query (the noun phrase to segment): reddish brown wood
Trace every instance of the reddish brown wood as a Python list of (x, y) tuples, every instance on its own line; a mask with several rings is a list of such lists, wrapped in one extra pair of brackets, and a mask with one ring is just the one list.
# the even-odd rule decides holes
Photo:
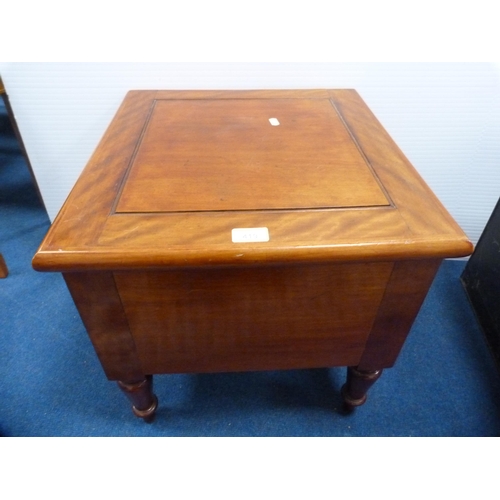
[[(442, 259), (471, 254), (470, 242), (354, 90), (251, 91), (130, 91), (33, 259), (37, 271), (62, 271), (108, 378), (129, 387), (139, 411), (152, 409), (152, 395), (138, 383), (157, 373), (226, 371), (341, 366), (352, 366), (344, 395), (359, 404), (379, 371), (394, 364)], [(236, 242), (231, 237), (233, 228), (267, 228), (269, 240)], [(271, 125), (269, 118), (278, 118), (278, 126)]]
[(396, 262), (386, 288), (384, 296), (377, 313), (370, 335), (367, 340), (364, 353), (357, 367), (361, 370), (376, 370), (393, 366), (424, 300), (442, 261), (430, 260), (421, 261), (408, 261)]
[[(227, 99), (157, 100), (139, 149), (129, 170), (129, 177), (123, 188), (116, 211), (126, 213), (143, 213), (252, 210), (315, 208), (389, 206), (389, 202), (380, 187), (372, 172), (329, 99), (293, 99), (271, 98), (267, 99)], [(271, 125), (269, 118), (277, 118), (279, 125)], [(359, 184), (364, 186), (363, 192), (356, 188)], [(161, 175), (167, 169), (168, 176)]]
[(131, 381), (142, 380), (146, 374), (143, 369), (138, 358), (135, 346), (113, 277), (112, 273), (104, 273), (88, 272), (86, 273), (63, 273), (64, 278), (108, 379)]
[(251, 267), (207, 269), (187, 269), (141, 273), (133, 272), (114, 273), (116, 282), (141, 364), (147, 373), (212, 372), (324, 367), (359, 363), (376, 313), (393, 267), (391, 263)]
[(6, 278), (8, 275), (8, 269), (2, 254), (0, 254), (0, 278)]
[[(390, 260), (457, 257), (471, 254), (471, 244), (375, 118), (356, 92), (351, 90), (328, 90), (296, 91), (245, 91), (217, 92), (133, 91), (129, 93), (33, 260), (35, 269), (56, 271), (152, 268), (185, 265), (238, 265), (246, 263), (271, 263), (361, 260)], [(199, 171), (186, 168), (184, 182), (179, 184), (169, 167), (157, 159), (153, 170), (139, 162), (141, 158), (154, 158), (153, 149), (164, 151), (164, 142), (173, 141), (176, 148), (194, 122), (177, 112), (179, 119), (160, 135), (159, 131), (164, 116), (158, 122), (154, 111), (164, 109), (165, 100), (187, 108), (193, 100), (230, 102), (212, 117), (215, 128), (240, 100), (253, 100), (264, 110), (275, 99), (288, 101), (293, 110), (295, 102), (322, 101), (322, 107), (306, 106), (309, 118), (303, 123), (309, 123), (316, 117), (319, 123), (334, 127), (330, 134), (323, 132), (316, 139), (306, 132), (301, 138), (291, 132), (285, 138), (294, 140), (293, 149), (307, 151), (324, 149), (324, 140), (330, 146), (342, 123), (351, 141), (345, 139), (345, 130), (338, 145), (351, 151), (340, 162), (329, 165), (333, 171), (353, 169), (360, 174), (359, 182), (346, 181), (326, 186), (321, 182), (303, 182), (314, 178), (314, 169), (328, 170), (328, 165), (307, 163), (308, 169), (292, 168), (289, 181), (302, 188), (310, 206), (317, 194), (346, 197), (344, 192), (353, 192), (347, 209), (330, 200), (325, 208), (297, 209), (279, 188), (284, 176), (272, 161), (273, 150), (266, 150), (263, 146), (270, 132), (287, 130), (287, 121), (274, 128), (265, 120), (252, 128), (255, 138), (262, 137), (257, 157), (264, 161), (263, 151), (269, 151), (266, 175), (266, 192), (261, 186), (259, 175), (233, 176), (238, 161), (232, 159), (235, 152), (247, 148), (246, 134), (236, 133), (225, 142), (225, 156), (213, 155), (205, 170), (222, 172), (219, 189), (237, 189), (232, 210), (225, 210), (212, 189), (207, 191), (200, 208), (194, 188), (200, 193)], [(268, 227), (272, 236), (269, 244), (231, 244), (230, 233), (233, 227)], [(173, 184), (178, 186), (177, 197), (186, 201), (189, 210), (173, 211), (171, 206), (140, 213), (142, 200), (159, 200), (165, 198), (163, 188)], [(232, 116), (233, 122), (229, 129), (250, 128), (246, 116)], [(287, 202), (288, 210), (269, 209), (273, 194)], [(191, 139), (194, 152), (210, 145), (198, 145), (199, 133)], [(252, 200), (252, 205), (242, 205), (238, 197)], [(325, 119), (325, 105), (331, 106), (331, 116)], [(194, 161), (187, 148), (185, 162)], [(289, 156), (282, 161), (293, 164), (294, 158)], [(301, 117), (298, 113), (294, 119), (300, 124)]]
[(132, 404), (132, 412), (138, 417), (143, 419), (147, 422), (151, 422), (154, 418), (158, 405), (158, 401), (156, 396), (153, 392), (153, 376), (148, 376), (142, 380), (133, 382), (128, 382), (118, 381), (118, 386), (127, 397)]
[(360, 370), (355, 367), (348, 367), (347, 374), (347, 380), (341, 391), (345, 406), (347, 410), (351, 410), (358, 406), (362, 405), (366, 402), (367, 396), (367, 392), (370, 388), (378, 379), (382, 375), (382, 370), (370, 370), (372, 371)]

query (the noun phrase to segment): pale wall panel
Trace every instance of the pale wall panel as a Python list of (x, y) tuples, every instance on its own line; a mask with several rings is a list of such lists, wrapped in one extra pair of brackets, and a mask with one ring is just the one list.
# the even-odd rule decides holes
[(473, 241), (477, 240), (500, 194), (500, 74), (498, 65), (477, 63), (243, 63), (85, 63), (6, 63), (0, 65), (0, 72), (5, 84), (50, 217), (54, 218), (128, 89), (197, 89), (296, 88), (354, 88), (358, 91), (421, 174)]

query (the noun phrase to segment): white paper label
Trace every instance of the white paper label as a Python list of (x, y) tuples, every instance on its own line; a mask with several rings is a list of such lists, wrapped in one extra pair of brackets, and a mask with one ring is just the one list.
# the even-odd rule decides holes
[(270, 238), (269, 232), (267, 227), (259, 227), (255, 228), (236, 228), (232, 229), (232, 242), (235, 243), (266, 242), (268, 242)]

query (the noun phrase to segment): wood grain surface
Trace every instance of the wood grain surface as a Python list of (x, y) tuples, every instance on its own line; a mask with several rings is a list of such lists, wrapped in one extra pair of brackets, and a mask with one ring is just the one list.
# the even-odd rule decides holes
[[(118, 380), (135, 407), (135, 415), (151, 417), (158, 404), (151, 387), (151, 375), (161, 373), (207, 372), (349, 366), (349, 380), (343, 391), (346, 404), (353, 407), (365, 402), (367, 390), (385, 368), (393, 366), (443, 258), (468, 256), (473, 248), (468, 239), (354, 90), (262, 90), (254, 91), (130, 91), (32, 260), (35, 270), (62, 272), (108, 379)], [(234, 240), (233, 229), (241, 229), (242, 239)], [(253, 236), (262, 229), (267, 237), (260, 239)]]
[[(372, 172), (330, 101), (326, 99), (193, 99), (188, 101), (176, 100), (157, 100), (118, 202), (116, 211), (122, 213), (157, 213), (162, 212), (334, 208), (377, 206), (387, 206), (389, 203)], [(272, 126), (271, 118), (278, 120), (279, 125)]]
[(87, 272), (85, 273), (64, 273), (63, 276), (84, 324), (107, 377), (113, 380), (135, 381), (144, 379), (144, 371), (140, 364), (130, 330), (112, 274), (106, 273)]
[(253, 370), (324, 367), (358, 363), (361, 357), (393, 266), (391, 263), (304, 266), (278, 266), (262, 268), (212, 269), (138, 273), (132, 272), (115, 273), (115, 278), (141, 363), (146, 373), (162, 373)]
[[(470, 254), (473, 246), (354, 90), (291, 90), (284, 91), (131, 91), (127, 96), (36, 255), (32, 264), (37, 270), (58, 271), (133, 269), (186, 265), (238, 265), (322, 261), (395, 260), (458, 257)], [(265, 243), (232, 243), (231, 230), (236, 227), (268, 227), (271, 239)], [(299, 112), (305, 114), (309, 128), (300, 134), (293, 121), (300, 122)], [(275, 149), (286, 156), (291, 169), (287, 173), (282, 160), (276, 169)], [(283, 116), (280, 126), (274, 127), (262, 118), (272, 114)], [(186, 153), (185, 161), (197, 159), (195, 168), (184, 168), (181, 155)], [(192, 152), (188, 152), (186, 135), (192, 126)], [(222, 128), (221, 137), (215, 138), (210, 122)], [(171, 154), (168, 165), (163, 163), (162, 154)], [(213, 139), (202, 145), (193, 139)], [(241, 174), (236, 173), (234, 165), (242, 166)], [(345, 153), (332, 152), (339, 145)], [(205, 149), (208, 160), (200, 159)], [(201, 102), (204, 111), (196, 114)], [(257, 114), (263, 119), (256, 126)], [(253, 140), (245, 142), (247, 132)], [(221, 148), (226, 148), (223, 161)]]

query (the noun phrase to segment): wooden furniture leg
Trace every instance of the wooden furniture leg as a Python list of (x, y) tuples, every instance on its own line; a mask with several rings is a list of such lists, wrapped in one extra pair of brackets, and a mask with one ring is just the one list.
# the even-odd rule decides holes
[(147, 422), (151, 422), (153, 419), (158, 406), (158, 400), (152, 389), (153, 383), (152, 376), (150, 375), (143, 380), (135, 382), (127, 382), (119, 381), (117, 382), (119, 387), (128, 398), (132, 404), (132, 410), (135, 415), (143, 419)]
[(25, 147), (24, 142), (20, 133), (10, 101), (3, 82), (0, 76), (0, 95), (3, 100), (11, 126), (16, 138), (22, 154), (29, 171), (31, 177), (32, 183), (36, 190), (39, 201), (45, 209), (45, 206), (33, 169)]
[(8, 275), (8, 269), (2, 254), (0, 254), (0, 278), (6, 278)]
[(368, 390), (384, 369), (393, 367), (443, 258), (468, 256), (473, 246), (354, 90), (305, 90), (199, 91), (130, 91), (32, 261), (38, 271), (62, 272), (108, 380), (118, 381), (138, 417), (150, 418), (158, 406), (150, 384), (152, 375), (172, 373), (207, 373), (350, 366), (342, 394), (348, 409), (364, 404)]
[(122, 304), (117, 292), (113, 275), (107, 272), (97, 272), (91, 273), (63, 273), (64, 278), (100, 360), (108, 379), (117, 381), (120, 388), (126, 395), (131, 402), (134, 414), (148, 422), (152, 420), (158, 405), (158, 401), (152, 390), (152, 375), (145, 375), (137, 355), (134, 341), (129, 330), (128, 323), (122, 308)]
[(341, 388), (345, 409), (350, 411), (366, 402), (367, 392), (380, 376), (383, 368), (389, 368), (393, 366), (398, 356), (441, 263), (440, 259), (431, 261), (406, 261), (396, 262), (379, 309), (362, 357), (357, 366), (348, 367), (346, 384)]
[(356, 367), (348, 367), (346, 384), (342, 387), (341, 391), (345, 407), (347, 410), (352, 411), (355, 407), (363, 405), (367, 398), (367, 392), (372, 385), (376, 382), (382, 373), (383, 369), (367, 371), (360, 370)]

